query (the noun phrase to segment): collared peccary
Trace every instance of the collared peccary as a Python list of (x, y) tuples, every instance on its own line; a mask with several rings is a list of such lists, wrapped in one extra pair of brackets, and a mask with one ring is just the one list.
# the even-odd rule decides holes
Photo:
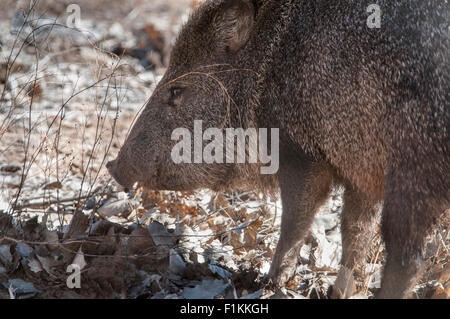
[[(260, 0), (221, 0), (206, 2), (192, 14), (175, 43), (167, 71), (129, 135), (116, 160), (107, 164), (111, 174), (124, 187), (138, 182), (150, 188), (180, 190), (208, 187), (214, 190), (254, 185), (268, 191), (279, 184), (283, 208), (281, 235), (270, 273), (277, 285), (281, 285), (289, 278), (301, 244), (317, 210), (328, 196), (331, 185), (339, 183), (345, 186), (342, 232), (343, 247), (342, 266), (334, 291), (336, 296), (347, 297), (352, 293), (353, 270), (363, 259), (375, 216), (382, 204), (382, 233), (387, 253), (382, 283), (377, 298), (406, 298), (421, 271), (424, 242), (436, 221), (450, 205), (449, 106), (449, 44), (448, 29), (449, 13), (446, 1), (432, 0), (376, 1), (380, 9), (379, 28), (368, 23), (371, 1), (335, 0), (300, 0), (282, 1)], [(181, 127), (192, 129), (195, 120), (202, 120), (206, 127), (280, 128), (279, 148), (280, 168), (277, 175), (260, 175), (257, 164), (175, 164), (170, 155), (175, 142), (171, 138), (172, 131)]]

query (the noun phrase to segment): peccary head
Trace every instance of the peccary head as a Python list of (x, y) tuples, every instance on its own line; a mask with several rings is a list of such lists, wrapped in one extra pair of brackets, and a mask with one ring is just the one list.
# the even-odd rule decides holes
[(209, 1), (202, 5), (191, 17), (180, 33), (173, 49), (167, 71), (155, 90), (149, 102), (138, 119), (121, 149), (117, 159), (107, 164), (109, 172), (122, 186), (131, 187), (136, 181), (149, 188), (158, 189), (185, 190), (203, 187), (217, 190), (231, 187), (233, 183), (250, 179), (245, 177), (248, 167), (244, 168), (229, 164), (196, 164), (193, 159), (192, 164), (176, 164), (170, 155), (178, 140), (172, 140), (172, 133), (179, 128), (185, 128), (194, 133), (194, 121), (203, 121), (203, 131), (208, 128), (243, 127), (246, 93), (250, 85), (255, 82), (255, 75), (249, 70), (244, 69), (240, 52), (249, 40), (255, 20), (255, 6), (251, 0), (224, 0), (222, 1)]

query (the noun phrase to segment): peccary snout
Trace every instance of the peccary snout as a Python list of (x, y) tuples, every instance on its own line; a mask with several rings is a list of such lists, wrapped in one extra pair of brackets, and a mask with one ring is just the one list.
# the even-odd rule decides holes
[(140, 182), (139, 177), (135, 168), (131, 164), (131, 160), (123, 151), (119, 153), (116, 159), (107, 163), (106, 167), (109, 173), (116, 181), (118, 183), (124, 188), (128, 188), (132, 187), (135, 182)]
[(120, 169), (121, 163), (118, 159), (115, 159), (115, 160), (108, 162), (106, 166), (110, 175), (122, 186), (125, 188), (128, 188), (132, 186), (134, 182), (130, 179), (128, 178), (127, 174), (122, 174), (127, 171), (125, 171)]

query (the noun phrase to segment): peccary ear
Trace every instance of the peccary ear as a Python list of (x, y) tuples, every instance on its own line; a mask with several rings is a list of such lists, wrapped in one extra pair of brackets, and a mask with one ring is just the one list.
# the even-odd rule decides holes
[(220, 12), (217, 18), (217, 24), (218, 48), (228, 52), (235, 53), (245, 45), (249, 38), (255, 19), (255, 9), (252, 0), (226, 0), (224, 3), (223, 11)]

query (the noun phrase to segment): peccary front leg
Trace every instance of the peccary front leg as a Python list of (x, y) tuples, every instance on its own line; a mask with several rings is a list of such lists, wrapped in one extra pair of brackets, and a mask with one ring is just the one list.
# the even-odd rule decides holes
[[(418, 235), (411, 232), (421, 233), (425, 237), (429, 229), (429, 225), (421, 225), (421, 221), (416, 221), (415, 230), (411, 227), (417, 213), (407, 206), (401, 207), (386, 201), (382, 221), (382, 231), (386, 246), (387, 258), (383, 273), (381, 289), (376, 295), (377, 298), (390, 299), (407, 298), (416, 281), (424, 265), (424, 262), (421, 257), (421, 252), (424, 244), (413, 240)], [(404, 216), (395, 216), (401, 214)]]
[(281, 225), (281, 232), (277, 248), (274, 256), (269, 274), (277, 287), (283, 286), (293, 275), (302, 243), (302, 241), (308, 232), (317, 211), (328, 197), (333, 179), (333, 172), (326, 164), (313, 162), (302, 156), (295, 155), (291, 153), (287, 154), (280, 153), (281, 159), (279, 177), (283, 210)]
[(350, 298), (355, 292), (355, 287), (354, 276), (356, 268), (361, 265), (364, 261), (369, 243), (375, 232), (376, 225), (375, 220), (381, 205), (379, 201), (369, 198), (360, 192), (356, 191), (351, 185), (347, 185), (344, 194), (344, 204), (341, 222), (342, 243), (343, 249), (341, 267), (339, 271), (337, 279), (332, 291), (332, 298)]
[(415, 284), (425, 265), (422, 255), (426, 236), (431, 233), (433, 225), (448, 205), (449, 180), (448, 176), (440, 179), (440, 176), (429, 174), (426, 165), (432, 165), (436, 160), (429, 157), (419, 165), (413, 161), (405, 163), (391, 170), (387, 177), (387, 184), (381, 224), (382, 235), (386, 246), (387, 258), (382, 279), (381, 290), (376, 294), (376, 298), (407, 298)]

